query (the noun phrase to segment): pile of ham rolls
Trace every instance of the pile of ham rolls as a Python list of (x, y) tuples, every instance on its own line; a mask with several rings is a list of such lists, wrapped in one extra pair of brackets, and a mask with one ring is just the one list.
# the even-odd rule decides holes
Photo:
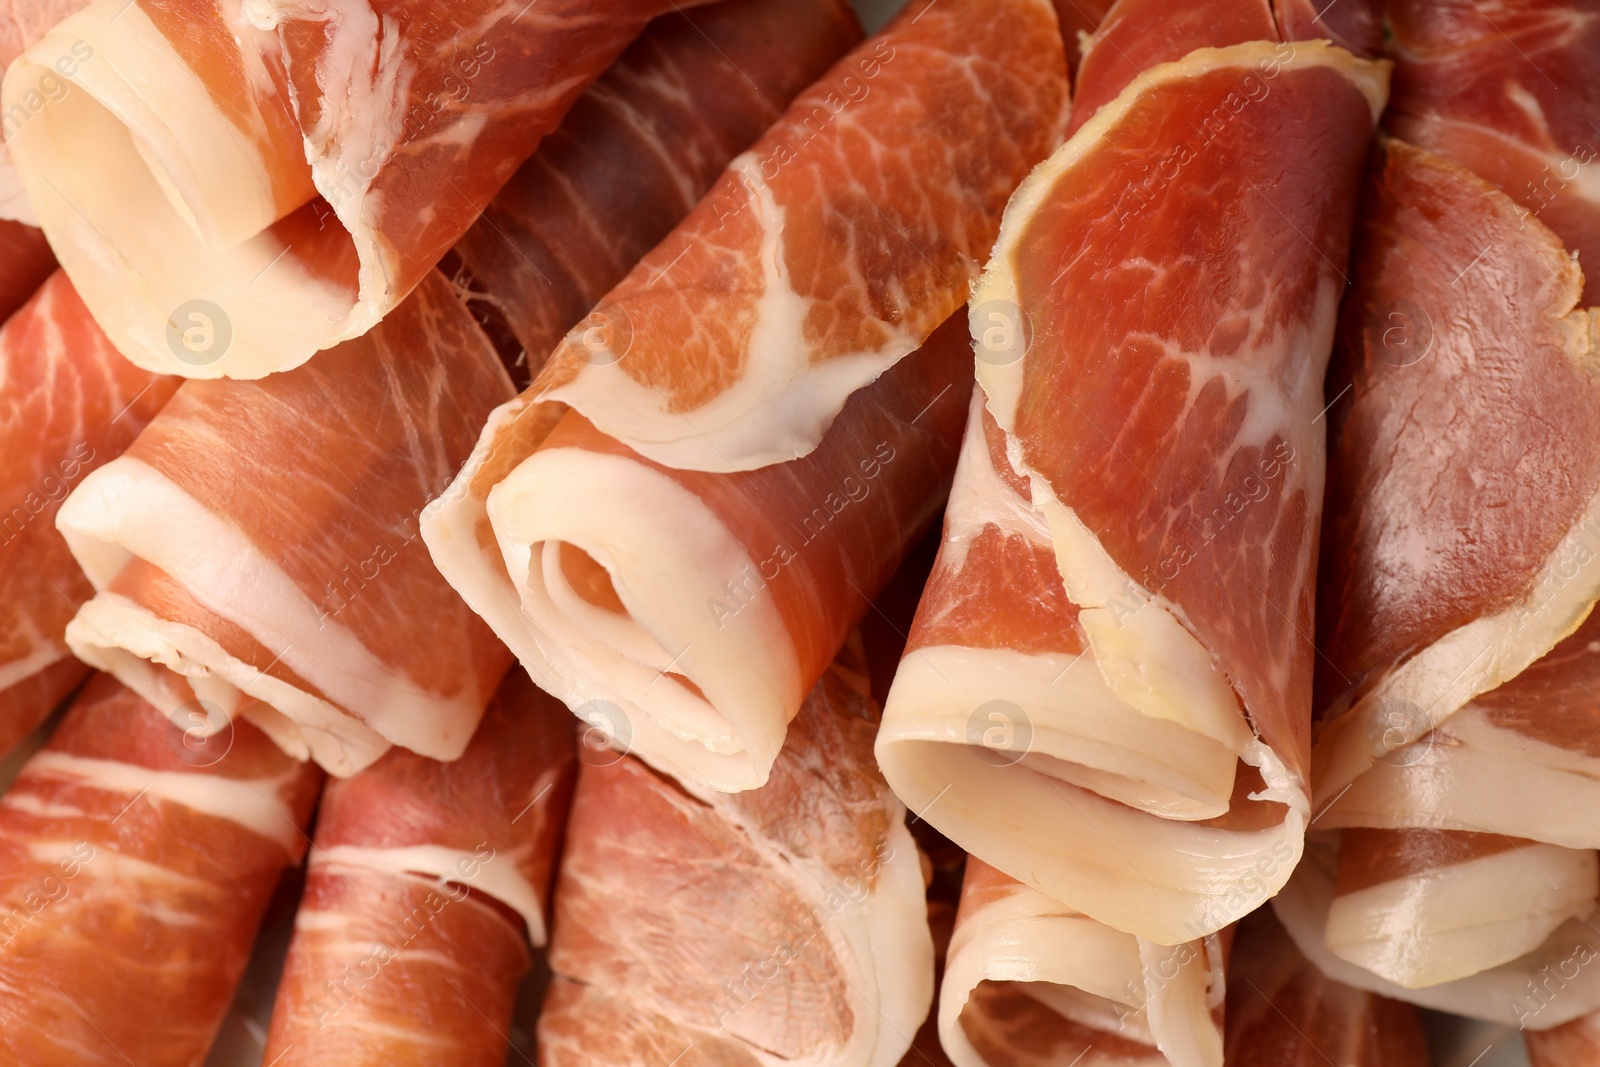
[(1600, 0), (326, 0), (12, 0), (0, 27), (0, 1066), (65, 1067), (1468, 1067), (1600, 1067), (1600, 325), (1600, 84)]

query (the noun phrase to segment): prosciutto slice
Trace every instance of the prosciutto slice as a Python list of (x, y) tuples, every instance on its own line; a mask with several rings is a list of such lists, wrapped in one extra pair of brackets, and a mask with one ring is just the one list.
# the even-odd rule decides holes
[[(39, 288), (55, 267), (55, 261), (42, 232), (34, 227), (6, 219), (0, 219), (0, 321), (7, 319)], [(0, 169), (5, 165), (0, 156)]]
[(1217, 1), (1196, 12), (1187, 43), (1170, 39), (1164, 15), (1125, 1), (1108, 13), (1102, 35), (1143, 24), (1162, 37), (1144, 51), (1156, 65), (1140, 72), (1097, 63), (1093, 43), (1080, 76), (1075, 135), (1025, 181), (1008, 207), (995, 254), (970, 302), (979, 381), (937, 561), (887, 705), (876, 751), (887, 778), (911, 808), (986, 863), (1103, 924), (1160, 945), (1180, 945), (1221, 929), (1270, 898), (1295, 866), (1309, 814), (1312, 580), (1323, 473), (1321, 382), (1333, 332), (1362, 161), (1385, 93), (1385, 67), (1321, 40), (1284, 40), (1266, 5)]
[[(11, 272), (29, 260), (9, 257), (43, 253), (44, 270), (38, 282), (53, 264), (23, 186), (4, 145), (0, 143), (0, 320), (4, 319), (38, 285), (37, 281), (8, 306), (4, 298), (12, 279)], [(0, 14), (0, 75), (20, 54), (59, 21), (85, 6), (88, 0), (12, 0)], [(63, 97), (69, 88), (59, 74), (52, 80), (41, 79), (37, 98), (23, 98), (21, 111), (5, 107), (3, 133), (8, 138), (47, 104)], [(73, 57), (64, 57), (66, 67), (76, 66)]]
[(1593, 166), (1600, 157), (1600, 12), (1587, 0), (1389, 0), (1388, 11), (1396, 63), (1394, 95), (1384, 125), (1398, 137), (1462, 166), (1500, 188), (1555, 232), (1592, 272), (1582, 299), (1586, 306), (1600, 303), (1600, 193)]
[(1325, 863), (1295, 876), (1306, 883), (1279, 906), (1298, 942), (1338, 958), (1366, 988), (1406, 987), (1419, 1002), (1537, 1029), (1596, 1008), (1597, 984), (1586, 981), (1548, 1007), (1530, 1008), (1523, 982), (1583, 940), (1600, 891), (1594, 827), (1567, 815), (1592, 791), (1600, 622), (1589, 615), (1600, 591), (1596, 555), (1600, 458), (1591, 434), (1600, 427), (1600, 385), (1593, 376), (1597, 312), (1578, 307), (1584, 278), (1556, 235), (1510, 197), (1457, 165), (1394, 139), (1374, 167), (1360, 232), (1359, 271), (1345, 310), (1330, 394), (1353, 397), (1333, 410), (1330, 506), (1319, 601), (1324, 719), (1315, 758), (1320, 830), (1331, 834)]
[(539, 1061), (552, 1067), (592, 1063), (709, 1065), (786, 1064), (893, 1067), (907, 1051), (933, 997), (933, 948), (926, 915), (920, 853), (904, 825), (905, 811), (873, 767), (871, 745), (877, 717), (862, 674), (836, 664), (810, 694), (764, 788), (733, 795), (675, 783), (640, 761), (586, 742), (557, 889), (550, 961), (556, 976), (548, 991), (538, 1028)]
[(1346, 1067), (1424, 1067), (1431, 1062), (1421, 1014), (1409, 1004), (1353, 988), (1327, 976), (1302, 955), (1269, 909), (1261, 910), (1241, 924), (1233, 944), (1227, 977), (1226, 1062), (1232, 1067), (1304, 1067), (1331, 1062)]
[(518, 0), (481, 0), (443, 5), (404, 4), (206, 3), (189, 0), (98, 0), (50, 30), (10, 67), (0, 101), (7, 112), (47, 97), (46, 82), (65, 81), (70, 87), (9, 135), (9, 148), (42, 224), (89, 306), (119, 349), (141, 367), (193, 377), (255, 378), (302, 364), (316, 352), (366, 333), (412, 291), (582, 93), (654, 16), (688, 6), (668, 0), (541, 0), (535, 11)]
[(330, 1064), (500, 1066), (506, 1058), (509, 1024), (520, 980), (531, 964), (526, 941), (544, 945), (549, 889), (577, 768), (574, 731), (565, 710), (515, 670), (502, 685), (463, 757), (447, 764), (396, 749), (358, 775), (331, 783), (320, 805), (315, 846), (262, 1062), (282, 1067)]
[(211, 723), (240, 716), (253, 722), (291, 753), (343, 776), (370, 764), (393, 743), (441, 760), (460, 756), (509, 659), (505, 651), (435, 572), (417, 535), (418, 514), (468, 455), (482, 420), (513, 391), (501, 362), (445, 280), (435, 273), (379, 327), (299, 371), (252, 383), (188, 382), (125, 454), (86, 477), (61, 508), (57, 523), (96, 592), (68, 627), (67, 641), (82, 660), (114, 674), (167, 714), (199, 703)]
[(969, 356), (960, 323), (944, 317), (964, 299), (975, 257), (988, 247), (1009, 189), (1058, 136), (1066, 92), (1059, 31), (1043, 0), (917, 2), (805, 92), (756, 146), (737, 159), (703, 202), (567, 336), (528, 393), (496, 413), (448, 498), (426, 521), (423, 532), (442, 571), (514, 651), (536, 680), (579, 712), (625, 722), (629, 749), (670, 774), (732, 791), (761, 785), (803, 698), (937, 507), (953, 465)]
[(938, 1001), (941, 1043), (956, 1067), (1065, 1064), (1218, 1067), (1223, 1063), (1222, 1024), (1224, 949), (1219, 935), (1169, 948), (1153, 945), (1103, 925), (1006, 876), (976, 858), (969, 858), (957, 921)]
[(124, 361), (97, 327), (64, 274), (56, 272), (0, 330), (0, 498), (0, 754), (9, 749), (39, 723), (86, 676), (88, 668), (70, 655), (63, 633), (79, 605), (92, 595), (92, 588), (55, 527), (56, 513), (73, 487), (128, 446), (178, 387), (179, 380), (150, 374)]
[(19, 1067), (52, 1067), (59, 1064), (186, 1067), (201, 1062), (217, 1031), (246, 963), (264, 909), (284, 868), (299, 863), (321, 776), (315, 767), (295, 762), (247, 723), (208, 739), (164, 718), (130, 691), (103, 674), (89, 684), (44, 749), (32, 757), (0, 802), (0, 1058)]

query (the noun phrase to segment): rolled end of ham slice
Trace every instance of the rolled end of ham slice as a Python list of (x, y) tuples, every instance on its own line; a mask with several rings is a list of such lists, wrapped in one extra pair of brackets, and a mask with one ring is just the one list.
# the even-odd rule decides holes
[(447, 764), (396, 749), (358, 775), (332, 783), (323, 800), (307, 883), (278, 994), (263, 1061), (281, 1065), (441, 1063), (491, 1066), (504, 1063), (510, 1020), (520, 981), (531, 964), (526, 942), (545, 943), (547, 898), (576, 771), (576, 744), (570, 716), (516, 670), (502, 684), (464, 756)]
[(139, 366), (190, 377), (256, 378), (301, 364), (318, 351), (362, 335), (402, 302), (580, 95), (653, 17), (680, 7), (665, 0), (547, 0), (532, 18), (516, 4), (477, 0), (443, 18), (407, 17), (367, 3), (333, 15), (320, 9), (272, 10), (99, 0), (58, 24), (10, 66), (0, 97), (6, 110), (26, 114), (7, 144), (40, 221), (113, 342)]
[(1220, 1067), (1223, 1061), (1221, 1010), (1224, 997), (1222, 940), (1217, 935), (1171, 947), (1153, 945), (1110, 928), (1006, 876), (976, 858), (970, 858), (939, 997), (940, 1042), (956, 1067), (996, 1067), (1016, 1063), (1148, 1064), (1157, 1067)]
[[(0, 753), (7, 750), (42, 721), (83, 678), (89, 669), (71, 656), (63, 634), (78, 607), (93, 591), (54, 523), (68, 492), (124, 450), (176, 390), (179, 380), (150, 374), (124, 361), (96, 325), (64, 274), (56, 271), (0, 329), (0, 454), (6, 458), (0, 469)], [(0, 248), (0, 273), (9, 264)]]
[(63, 719), (49, 744), (31, 758), (0, 802), (0, 1053), (7, 1063), (182, 1066), (202, 1061), (223, 1019), (250, 953), (260, 919), (283, 869), (300, 861), (321, 775), (314, 767), (291, 760), (247, 723), (200, 743), (108, 676), (97, 676)]
[(62, 506), (56, 522), (96, 591), (68, 628), (67, 641), (82, 659), (114, 674), (169, 715), (197, 710), (213, 723), (238, 716), (252, 721), (288, 750), (343, 776), (370, 764), (393, 743), (441, 760), (459, 756), (508, 661), (507, 652), (434, 569), (417, 531), (421, 513), (471, 451), (479, 425), (512, 388), (497, 356), (447, 282), (436, 273), (379, 327), (296, 372), (252, 383), (189, 382), (124, 455), (88, 476)]
[(920, 854), (905, 825), (905, 811), (872, 766), (871, 742), (877, 717), (861, 675), (835, 666), (809, 696), (765, 787), (730, 795), (672, 782), (637, 760), (601, 747), (585, 747), (556, 897), (551, 963), (556, 975), (539, 1022), (540, 1061), (555, 1067), (604, 1061), (642, 1067), (681, 1055), (680, 1064), (783, 1063), (895, 1067), (929, 1009), (933, 991), (933, 943), (928, 928)]

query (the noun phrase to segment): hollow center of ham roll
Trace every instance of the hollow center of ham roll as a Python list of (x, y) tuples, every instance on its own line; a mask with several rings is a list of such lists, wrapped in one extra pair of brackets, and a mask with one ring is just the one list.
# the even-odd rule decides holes
[[(723, 597), (726, 580), (756, 572), (756, 563), (704, 501), (647, 463), (579, 448), (544, 448), (518, 466), (488, 495), (487, 510), (506, 569), (519, 585), (522, 611), (569, 664), (609, 682), (610, 700), (571, 701), (581, 717), (614, 731), (613, 743), (646, 751), (674, 772), (701, 782), (756, 784), (781, 747), (789, 712), (800, 698), (800, 667), (784, 623), (771, 597), (752, 597), (739, 608), (739, 625), (729, 625), (707, 605)], [(585, 500), (582, 508), (550, 508), (550, 500)]]

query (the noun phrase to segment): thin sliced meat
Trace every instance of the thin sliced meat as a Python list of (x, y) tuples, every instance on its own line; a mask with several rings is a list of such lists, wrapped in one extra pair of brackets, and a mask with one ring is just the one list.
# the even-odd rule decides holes
[[(585, 89), (655, 16), (695, 4), (664, 0), (540, 0), (536, 9), (516, 0), (466, 0), (449, 4), (384, 0), (335, 5), (284, 0), (217, 4), (186, 0), (97, 0), (34, 43), (8, 71), (0, 100), (6, 110), (25, 106), (53, 79), (71, 84), (10, 135), (9, 148), (43, 226), (93, 312), (121, 351), (140, 366), (191, 377), (255, 378), (299, 365), (318, 351), (362, 335), (406, 298)], [(190, 330), (216, 331), (196, 344)]]
[[(601, 700), (629, 721), (631, 749), (660, 769), (726, 790), (760, 786), (801, 701), (937, 507), (953, 465), (970, 359), (959, 321), (927, 334), (927, 309), (957, 303), (966, 292), (970, 256), (989, 243), (1006, 188), (1055, 141), (1065, 103), (1065, 81), (1052, 14), (1040, 0), (1007, 0), (991, 10), (970, 0), (914, 6), (826, 74), (559, 348), (527, 394), (496, 413), (445, 502), (423, 524), (439, 567), (541, 683), (579, 712)], [(716, 389), (719, 412), (755, 397), (727, 428), (758, 451), (739, 451), (699, 411), (649, 416), (668, 428), (691, 451), (716, 451), (727, 463), (636, 440), (648, 425), (630, 406), (646, 391), (634, 373), (718, 374), (758, 352), (776, 368)], [(781, 342), (754, 344), (781, 325), (780, 290), (748, 288), (765, 264), (786, 277), (829, 287)], [(914, 127), (941, 159), (906, 177), (882, 152)], [(818, 384), (867, 365), (833, 344), (846, 334), (874, 337), (874, 368), (822, 402)], [(967, 162), (976, 126), (985, 128), (982, 162)], [(872, 291), (847, 284), (871, 264)], [(791, 416), (807, 423), (802, 445), (787, 426)], [(764, 178), (757, 160), (784, 160)], [(927, 342), (903, 359), (905, 338)], [(629, 434), (607, 434), (620, 418)]]
[[(1589, 1015), (1545, 1031), (1527, 1031), (1524, 1036), (1526, 1050), (1531, 1067), (1589, 1067), (1600, 1062), (1600, 1015)], [(1576, 969), (1594, 961), (1595, 952), (1592, 946), (1584, 945), (1586, 951), (1576, 954), (1567, 961), (1566, 971), (1576, 974)], [(1548, 982), (1544, 994), (1553, 997), (1559, 993), (1560, 987)]]
[(576, 770), (575, 737), (566, 710), (514, 670), (497, 693), (464, 756), (446, 764), (397, 749), (354, 777), (331, 783), (321, 803), (314, 851), (262, 1061), (281, 1067), (329, 1064), (499, 1066), (505, 1063), (510, 1020), (520, 981), (530, 965), (526, 942), (545, 943), (546, 907)]
[(1600, 4), (1587, 0), (1389, 0), (1388, 11), (1396, 63), (1394, 93), (1384, 125), (1399, 138), (1460, 165), (1495, 185), (1555, 231), (1591, 273), (1582, 301), (1587, 305), (1600, 304), (1600, 180), (1595, 171), (1600, 149)]
[(459, 279), (492, 334), (535, 373), (568, 330), (694, 207), (732, 158), (756, 140), (799, 93), (861, 39), (861, 30), (846, 0), (725, 0), (704, 9), (661, 16), (589, 89), (539, 151), (524, 164), (454, 248), (461, 272)]
[(1047, 0), (918, 0), (801, 95), (762, 139), (734, 161), (704, 201), (594, 309), (610, 333), (574, 332), (552, 356), (538, 383), (543, 396), (575, 406), (596, 428), (657, 463), (727, 473), (792, 460), (814, 450), (851, 395), (918, 348), (962, 304), (981, 259), (992, 245), (1004, 203), (1019, 181), (1058, 142), (1067, 106), (1067, 85), (1060, 33)]
[(900, 363), (850, 400), (821, 447), (799, 460), (732, 475), (682, 470), (655, 464), (600, 432), (576, 411), (566, 413), (521, 463), (493, 451), (499, 435), (532, 432), (545, 405), (505, 408), (489, 426), (475, 456), (450, 492), (454, 506), (431, 517), (423, 531), (442, 571), (506, 641), (535, 679), (589, 721), (600, 715), (624, 732), (630, 751), (676, 777), (730, 791), (761, 786), (807, 691), (934, 515), (946, 491), (962, 427), (959, 394), (970, 379), (970, 352), (959, 315), (948, 321), (920, 352)]
[[(986, 863), (1110, 927), (1168, 946), (1214, 933), (1263, 903), (1291, 874), (1309, 815), (1312, 586), (1323, 472), (1321, 382), (1332, 337), (1362, 164), (1385, 90), (1385, 68), (1322, 41), (1280, 41), (1269, 9), (1254, 0), (1213, 0), (1178, 41), (1146, 0), (1123, 0), (1108, 15), (1101, 34), (1150, 29), (1152, 67), (1130, 81), (1108, 64), (1100, 69), (1123, 88), (1026, 180), (1008, 207), (995, 255), (970, 302), (979, 386), (940, 554), (887, 707), (877, 749), (885, 774), (908, 805)], [(1095, 98), (1095, 66), (1085, 61), (1078, 103)], [(1262, 36), (1212, 49), (1207, 33)]]
[(62, 506), (57, 522), (97, 593), (69, 625), (67, 640), (81, 659), (116, 675), (167, 714), (199, 700), (211, 718), (249, 718), (289, 752), (343, 776), (370, 764), (393, 743), (440, 760), (459, 757), (510, 658), (439, 575), (417, 535), (420, 513), (467, 457), (482, 421), (513, 392), (499, 359), (446, 281), (436, 273), (378, 328), (303, 368), (254, 383), (188, 382), (124, 455), (87, 477)]
[(1317, 1067), (1330, 1063), (1346, 1067), (1426, 1067), (1431, 1062), (1421, 1014), (1411, 1005), (1344, 985), (1326, 975), (1301, 954), (1270, 910), (1263, 909), (1242, 923), (1234, 940), (1227, 974), (1226, 1061), (1229, 1067)]
[(189, 1067), (202, 1061), (233, 997), (264, 910), (284, 869), (300, 862), (321, 776), (317, 768), (291, 760), (248, 723), (203, 739), (181, 719), (170, 721), (106, 675), (94, 679), (57, 728), (49, 744), (31, 758), (0, 802), (0, 1058), (13, 1067), (108, 1066)]
[(57, 271), (0, 330), (0, 492), (0, 754), (9, 749), (37, 725), (85, 676), (89, 669), (71, 656), (63, 635), (77, 608), (94, 592), (55, 525), (56, 514), (70, 491), (90, 473), (125, 450), (179, 386), (179, 379), (151, 375), (122, 359), (93, 321), (64, 274)]
[[(0, 322), (43, 280), (54, 260), (46, 254), (44, 261), (47, 265), (37, 281), (12, 304), (5, 302), (11, 269), (21, 261), (9, 258), (21, 252), (16, 236), (19, 231), (28, 235), (30, 244), (36, 241), (38, 249), (45, 249), (44, 240), (20, 177), (12, 164), (5, 145), (0, 143)], [(36, 42), (57, 22), (86, 6), (87, 0), (11, 0), (0, 13), (0, 75), (29, 46)], [(4, 136), (9, 137), (48, 103), (59, 100), (69, 89), (61, 74), (75, 68), (77, 56), (56, 57), (62, 67), (52, 79), (41, 79), (38, 97), (22, 99), (21, 110), (5, 107)]]
[[(23, 305), (46, 280), (55, 267), (55, 261), (42, 232), (34, 227), (0, 218), (0, 321), (7, 319)], [(0, 168), (5, 165), (0, 156)]]
[(905, 826), (905, 810), (873, 768), (871, 745), (877, 717), (862, 674), (838, 664), (811, 693), (765, 788), (732, 795), (676, 784), (636, 760), (586, 741), (556, 894), (551, 965), (556, 974), (539, 1021), (539, 1062), (553, 1067), (600, 1062), (657, 1067), (676, 1058), (682, 1065), (813, 1065), (894, 1067), (929, 1009), (933, 991), (933, 948), (926, 915), (920, 854)]
[(1224, 944), (1218, 935), (1168, 948), (1115, 931), (1006, 876), (976, 858), (970, 858), (939, 1000), (941, 1042), (956, 1067), (1036, 1067), (1072, 1063), (1095, 1065), (1136, 1064), (1145, 1067), (1221, 1067), (1223, 1057)]
[(1352, 395), (1332, 413), (1329, 509), (1319, 593), (1319, 734), (1314, 766), (1326, 831), (1343, 830), (1335, 892), (1324, 921), (1324, 943), (1337, 956), (1403, 988), (1441, 986), (1482, 972), (1485, 982), (1506, 981), (1568, 925), (1594, 914), (1600, 891), (1595, 853), (1600, 837), (1587, 819), (1566, 817), (1592, 793), (1600, 756), (1593, 739), (1600, 620), (1586, 621), (1600, 592), (1600, 380), (1595, 379), (1597, 312), (1578, 306), (1584, 278), (1555, 233), (1489, 182), (1437, 156), (1394, 139), (1373, 169), (1360, 236), (1355, 286), (1346, 305), (1329, 395)]

